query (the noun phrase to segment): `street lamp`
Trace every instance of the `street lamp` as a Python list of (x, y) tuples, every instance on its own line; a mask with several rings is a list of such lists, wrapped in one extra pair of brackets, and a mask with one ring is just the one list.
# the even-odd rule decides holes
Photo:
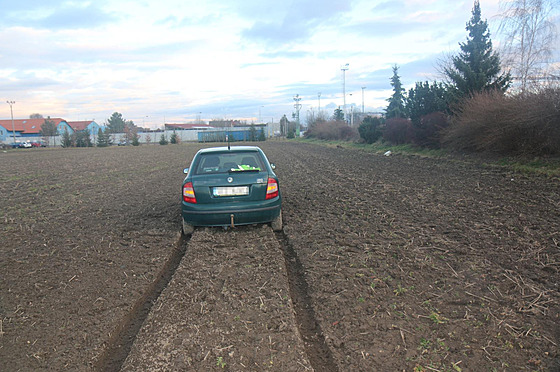
[(365, 113), (364, 108), (364, 91), (366, 88), (366, 86), (363, 86), (361, 87), (362, 91), (362, 114), (364, 114)]
[(320, 102), (321, 92), (318, 92), (318, 115), (320, 114), (321, 108)]
[(343, 72), (343, 107), (345, 118), (346, 121), (347, 112), (346, 111), (346, 102), (345, 83), (345, 73), (349, 68), (349, 64), (347, 63), (341, 67), (341, 71)]
[(5, 102), (10, 105), (11, 117), (12, 125), (12, 129), (14, 141), (14, 146), (16, 143), (15, 128), (14, 124), (13, 113), (13, 109), (12, 107), (15, 103), (15, 101), (9, 101), (9, 100)]

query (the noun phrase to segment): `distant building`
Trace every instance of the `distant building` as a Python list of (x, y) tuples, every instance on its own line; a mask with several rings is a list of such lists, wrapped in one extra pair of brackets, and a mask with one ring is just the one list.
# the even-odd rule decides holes
[(103, 132), (105, 129), (105, 127), (98, 124), (94, 121), (69, 121), (68, 124), (71, 128), (73, 132), (78, 132), (83, 131), (87, 129), (89, 131), (90, 135), (97, 135), (100, 128)]
[(205, 124), (194, 124), (190, 123), (192, 124), (165, 124), (165, 130), (200, 130), (213, 129), (213, 127), (209, 125)]
[(239, 120), (211, 120), (209, 123), (210, 126), (218, 128), (229, 127), (235, 127), (243, 125)]
[(73, 130), (64, 119), (58, 118), (39, 118), (35, 119), (13, 119), (14, 128), (12, 129), (12, 119), (0, 120), (0, 141), (5, 142), (13, 142), (14, 131), (15, 133), (16, 141), (26, 141), (32, 139), (36, 139), (41, 137), (41, 126), (44, 124), (45, 120), (49, 120), (55, 123), (56, 126), (59, 133), (63, 133), (65, 128), (72, 134)]

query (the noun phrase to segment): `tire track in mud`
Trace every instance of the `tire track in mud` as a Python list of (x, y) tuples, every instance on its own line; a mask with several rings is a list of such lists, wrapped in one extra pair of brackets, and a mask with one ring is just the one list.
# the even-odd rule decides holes
[(315, 371), (338, 371), (337, 365), (327, 344), (319, 323), (316, 318), (311, 299), (308, 292), (308, 288), (303, 267), (293, 247), (284, 231), (274, 233), (275, 234), (284, 256), (288, 279), (291, 299), (293, 304), (297, 327), (304, 344), (305, 350), (309, 359), (310, 363)]
[[(280, 252), (283, 256), (289, 287), (289, 293), (293, 307), (293, 312), (297, 329), (309, 361), (313, 369), (317, 371), (339, 371), (327, 344), (319, 323), (316, 319), (303, 267), (287, 235), (282, 231), (274, 234), (280, 248)], [(98, 371), (120, 371), (128, 356), (140, 330), (154, 305), (163, 291), (167, 287), (180, 264), (187, 251), (190, 238), (181, 234), (167, 260), (154, 281), (147, 289), (143, 296), (138, 299), (130, 311), (115, 329), (106, 345), (105, 351), (100, 357), (94, 367)]]
[(131, 310), (117, 326), (107, 343), (105, 350), (95, 364), (94, 368), (96, 371), (111, 372), (119, 372), (129, 353), (136, 337), (149, 313), (161, 293), (167, 286), (185, 254), (188, 242), (191, 238), (180, 233), (179, 236), (166, 262), (146, 291), (135, 303)]

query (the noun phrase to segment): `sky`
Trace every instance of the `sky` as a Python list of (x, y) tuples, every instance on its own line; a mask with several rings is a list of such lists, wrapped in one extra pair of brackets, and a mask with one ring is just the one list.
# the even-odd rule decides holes
[[(397, 65), (403, 86), (408, 89), (418, 81), (439, 79), (438, 61), (458, 51), (458, 43), (466, 41), (465, 26), (471, 16), (474, 1), (422, 0), (197, 0), (102, 0), (88, 1), (24, 0), (16, 1), (0, 0), (0, 98), (4, 98), (0, 111), (0, 119), (10, 119), (10, 106), (4, 102), (13, 100), (13, 118), (25, 118), (34, 113), (73, 121), (92, 120), (102, 124), (116, 111), (139, 126), (162, 127), (164, 123), (187, 123), (195, 120), (236, 119), (251, 122), (278, 122), (283, 115), (292, 118), (296, 94), (301, 98), (300, 118), (322, 109), (328, 116), (344, 102), (343, 87), (346, 93), (346, 105), (373, 112), (384, 110), (391, 92), (392, 66)], [(494, 45), (500, 45), (494, 36), (498, 27), (499, 0), (481, 0), (482, 17), (488, 20)], [(343, 72), (341, 67), (346, 64), (349, 68)]]

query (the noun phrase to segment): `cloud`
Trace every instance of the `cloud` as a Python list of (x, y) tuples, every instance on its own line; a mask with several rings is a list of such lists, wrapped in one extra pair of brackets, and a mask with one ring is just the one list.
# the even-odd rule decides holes
[(52, 30), (85, 29), (95, 28), (106, 24), (118, 21), (121, 18), (115, 14), (104, 11), (98, 3), (83, 2), (81, 3), (65, 3), (60, 6), (53, 6), (43, 1), (24, 1), (14, 4), (9, 3), (9, 7), (4, 8), (1, 0), (0, 8), (9, 9), (0, 13), (0, 20), (4, 26), (12, 26), (16, 25), (28, 27)]
[[(347, 12), (351, 11), (351, 1), (342, 1), (303, 0), (290, 2), (287, 8), (283, 8), (282, 15), (278, 14), (277, 18), (270, 21), (256, 21), (253, 25), (242, 32), (242, 36), (249, 41), (266, 43), (270, 46), (277, 46), (307, 39), (311, 36), (316, 28), (323, 24), (327, 23), (331, 26)], [(265, 19), (271, 19), (271, 15), (267, 15)]]
[(46, 88), (52, 89), (60, 85), (60, 82), (50, 78), (39, 77), (34, 72), (17, 72), (4, 77), (0, 77), (0, 92), (6, 92), (6, 96), (16, 91), (38, 90), (42, 90)]
[(398, 1), (394, 0), (396, 1), (387, 1), (381, 2), (373, 7), (372, 11), (376, 14), (383, 12), (391, 13), (395, 13), (403, 10), (405, 6), (404, 2), (402, 1)]
[(107, 24), (120, 21), (117, 15), (108, 13), (90, 3), (89, 5), (81, 7), (65, 7), (58, 10), (54, 13), (39, 22), (38, 26), (51, 29), (89, 29), (98, 27)]
[(315, 55), (310, 52), (302, 50), (274, 50), (272, 51), (266, 51), (258, 55), (266, 60), (287, 59), (301, 59)]

